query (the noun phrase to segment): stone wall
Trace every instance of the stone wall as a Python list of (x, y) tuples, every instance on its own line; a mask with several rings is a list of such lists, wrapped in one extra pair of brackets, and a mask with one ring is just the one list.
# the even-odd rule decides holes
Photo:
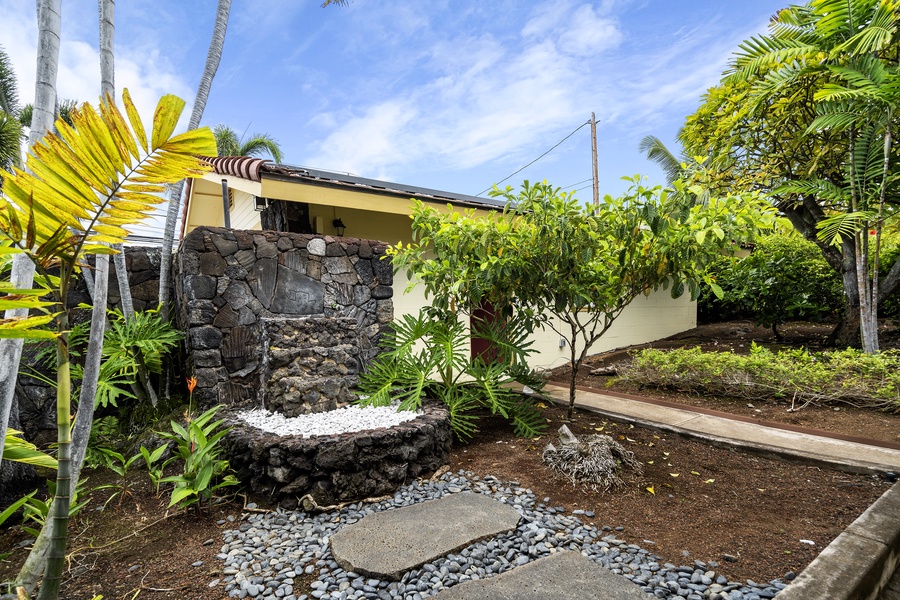
[[(138, 311), (156, 308), (158, 304), (158, 296), (161, 250), (157, 247), (130, 246), (125, 248), (125, 260), (134, 307)], [(120, 307), (120, 291), (114, 265), (111, 257), (109, 270), (108, 299), (107, 305), (111, 309), (116, 309)], [(81, 303), (90, 304), (91, 301), (82, 278), (76, 280), (74, 293), (70, 294), (69, 306), (73, 307)], [(93, 266), (94, 260), (92, 255), (88, 260), (88, 264)]]
[(422, 416), (392, 427), (358, 432), (316, 437), (284, 436), (263, 432), (247, 425), (240, 419), (226, 418), (232, 429), (224, 439), (229, 462), (241, 481), (247, 483), (255, 493), (277, 499), (284, 508), (295, 508), (300, 498), (309, 493), (320, 505), (359, 500), (392, 492), (422, 474), (434, 471), (448, 462), (451, 443), (451, 430), (448, 410), (441, 403), (425, 403)]
[(289, 417), (331, 410), (347, 405), (355, 399), (355, 394), (349, 390), (357, 384), (359, 371), (358, 322), (351, 318), (306, 317), (294, 319), (262, 319), (263, 339), (266, 347), (263, 353), (264, 366), (261, 376), (261, 386), (265, 388), (264, 408), (282, 413)]
[(185, 331), (190, 372), (198, 379), (194, 395), (201, 404), (244, 404), (261, 405), (267, 387), (262, 382), (268, 368), (265, 363), (268, 335), (262, 320), (280, 317), (312, 317), (302, 327), (316, 329), (324, 336), (328, 331), (327, 319), (342, 318), (354, 322), (358, 353), (354, 356), (356, 373), (377, 353), (379, 339), (393, 317), (392, 267), (389, 259), (384, 259), (387, 244), (376, 241), (263, 231), (240, 231), (202, 226), (184, 237), (176, 257), (174, 273), (179, 326)]

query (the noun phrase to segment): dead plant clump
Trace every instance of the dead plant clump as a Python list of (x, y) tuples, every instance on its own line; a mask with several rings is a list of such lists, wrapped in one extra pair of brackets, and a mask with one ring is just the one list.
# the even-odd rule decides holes
[(558, 448), (549, 442), (542, 452), (542, 459), (546, 465), (570, 478), (575, 486), (580, 484), (594, 491), (607, 491), (611, 489), (621, 487), (624, 483), (620, 476), (621, 469), (626, 468), (638, 474), (642, 473), (642, 465), (635, 457), (633, 452), (627, 450), (608, 435), (596, 434), (583, 436), (578, 439), (564, 424), (559, 430), (560, 445)]

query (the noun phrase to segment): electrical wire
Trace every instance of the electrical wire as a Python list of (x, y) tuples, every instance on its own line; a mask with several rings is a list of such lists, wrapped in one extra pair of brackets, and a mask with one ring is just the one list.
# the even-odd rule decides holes
[(593, 179), (594, 178), (588, 178), (583, 180), (566, 186), (562, 186), (561, 190), (562, 189), (567, 190), (575, 187), (582, 184), (591, 181), (592, 183)]
[(582, 128), (590, 124), (590, 121), (586, 121), (548, 150), (524, 166), (503, 179), (493, 184), (484, 190), (475, 195), (476, 197), (480, 196), (486, 192), (490, 191), (494, 187), (506, 181), (538, 161), (554, 150), (564, 142), (570, 138)]

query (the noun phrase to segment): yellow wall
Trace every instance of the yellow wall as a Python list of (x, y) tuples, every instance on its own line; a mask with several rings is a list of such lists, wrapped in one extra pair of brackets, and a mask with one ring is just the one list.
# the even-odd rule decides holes
[[(647, 296), (639, 296), (626, 308), (609, 329), (593, 346), (588, 354), (595, 354), (656, 340), (696, 327), (697, 304), (686, 294), (678, 299), (672, 299), (668, 290), (660, 290)], [(543, 331), (537, 332), (534, 337), (537, 353), (533, 358), (532, 367), (542, 369), (551, 369), (566, 363), (570, 360), (570, 348), (566, 345), (560, 349), (560, 336), (547, 326)], [(554, 319), (557, 328), (565, 332), (558, 319)], [(579, 353), (582, 347), (578, 345), (576, 349)]]
[[(411, 242), (409, 209), (411, 201), (372, 194), (360, 194), (317, 187), (274, 182), (291, 188), (268, 188), (269, 198), (283, 198), (289, 190), (293, 200), (310, 202), (310, 220), (315, 225), (317, 216), (322, 227), (321, 234), (337, 235), (331, 223), (337, 217), (346, 225), (345, 236), (364, 239), (375, 239), (394, 245), (401, 241), (405, 244)], [(696, 326), (696, 305), (687, 295), (673, 301), (668, 291), (662, 290), (647, 297), (641, 296), (626, 308), (610, 329), (592, 348), (591, 354), (660, 339)], [(534, 334), (536, 354), (532, 356), (532, 366), (536, 368), (553, 368), (569, 361), (569, 347), (559, 348), (559, 335), (547, 328)], [(418, 285), (406, 293), (408, 280), (402, 271), (393, 278), (395, 318), (405, 314), (417, 315), (420, 308), (428, 304), (423, 286)], [(215, 202), (205, 195), (194, 196), (188, 221), (188, 230), (201, 225), (222, 225), (221, 184)], [(236, 191), (231, 225), (237, 229), (261, 229), (259, 213), (255, 211), (252, 191)], [(212, 187), (199, 189), (210, 195)], [(305, 200), (300, 198), (302, 190), (307, 190)], [(327, 202), (337, 202), (340, 206), (328, 205)]]

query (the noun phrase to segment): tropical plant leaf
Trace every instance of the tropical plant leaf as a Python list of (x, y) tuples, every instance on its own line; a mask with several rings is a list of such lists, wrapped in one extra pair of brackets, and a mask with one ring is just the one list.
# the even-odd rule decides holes
[(872, 219), (877, 217), (877, 213), (872, 211), (859, 211), (853, 212), (835, 214), (824, 219), (817, 224), (818, 232), (817, 237), (822, 241), (831, 244), (839, 244), (844, 239), (852, 236), (862, 229), (868, 226), (868, 224)]
[[(57, 464), (56, 459), (38, 450), (36, 446), (21, 437), (22, 432), (8, 427), (6, 432), (2, 460), (9, 460), (46, 468), (57, 469)], [(1, 524), (4, 519), (0, 519)]]
[(149, 182), (155, 186), (205, 173), (211, 167), (196, 156), (215, 154), (215, 141), (208, 127), (175, 136), (171, 136), (185, 102), (173, 96), (164, 96), (159, 102), (154, 118), (152, 142), (147, 148), (143, 131), (127, 89), (122, 95), (129, 121), (109, 102), (97, 110), (87, 104), (72, 111), (73, 126), (57, 121), (58, 135), (47, 135), (33, 150), (26, 163), (30, 173), (18, 170), (4, 181), (3, 191), (8, 201), (3, 208), (14, 213), (16, 221), (27, 224), (34, 232), (27, 248), (38, 255), (57, 251), (60, 239), (46, 247), (42, 245), (64, 230), (75, 239), (65, 242), (76, 250), (86, 244), (121, 243), (128, 232), (126, 227), (147, 218), (146, 212), (164, 199), (157, 194), (162, 188), (143, 185)]

